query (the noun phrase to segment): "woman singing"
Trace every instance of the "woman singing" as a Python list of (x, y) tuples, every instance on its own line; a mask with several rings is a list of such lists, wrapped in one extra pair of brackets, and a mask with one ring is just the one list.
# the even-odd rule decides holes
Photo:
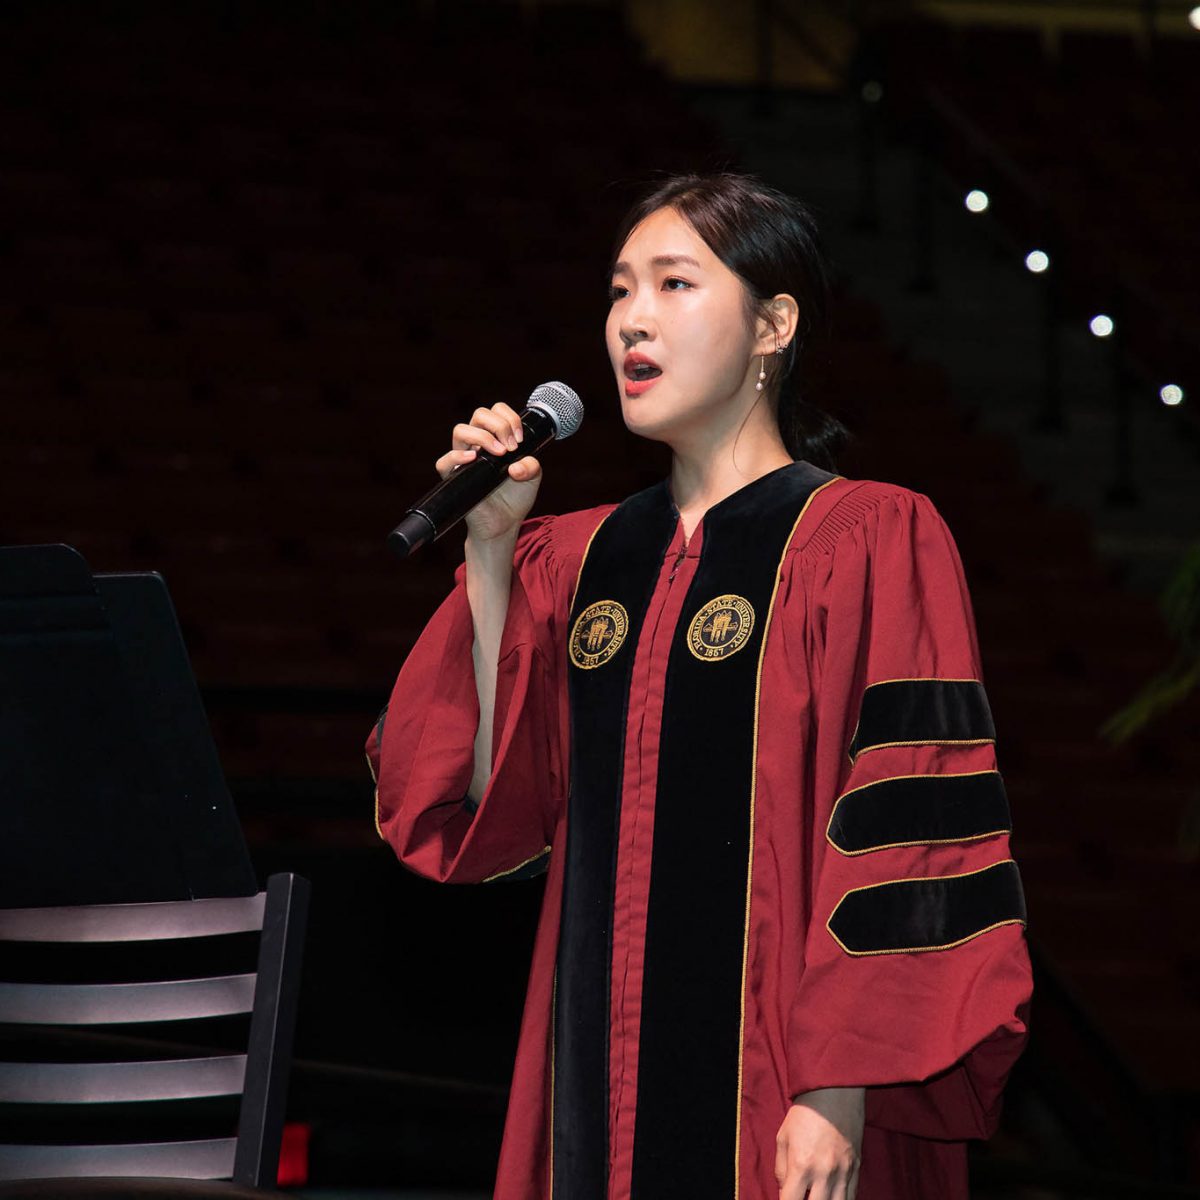
[[(800, 399), (802, 344), (822, 317), (827, 279), (812, 219), (799, 203), (749, 177), (722, 175), (673, 177), (633, 208), (616, 238), (606, 339), (626, 426), (672, 448), (670, 477), (616, 505), (526, 520), (541, 481), (538, 461), (515, 452), (505, 484), (471, 512), (457, 584), (415, 644), (366, 748), (377, 778), (377, 828), (407, 867), (435, 880), (484, 883), (548, 871), (495, 1190), (496, 1200), (956, 1200), (967, 1195), (965, 1140), (993, 1132), (1005, 1078), (1024, 1044), (1031, 987), (1021, 881), (1009, 851), (1010, 822), (966, 583), (952, 536), (928, 497), (897, 485), (836, 475), (832, 459), (845, 430)], [(435, 465), (443, 477), (483, 450), (518, 452), (523, 431), (515, 410), (499, 403), (453, 428), (452, 447)]]

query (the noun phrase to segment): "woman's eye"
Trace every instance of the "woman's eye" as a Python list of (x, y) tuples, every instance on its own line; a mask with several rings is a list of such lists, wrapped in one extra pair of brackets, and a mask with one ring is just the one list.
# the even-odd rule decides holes
[(672, 286), (678, 284), (682, 288), (691, 288), (692, 286), (689, 282), (677, 277), (669, 277), (663, 282), (663, 287), (669, 290), (681, 290)]
[(608, 296), (610, 303), (622, 298), (627, 293), (627, 289), (619, 285), (610, 285), (608, 289)]

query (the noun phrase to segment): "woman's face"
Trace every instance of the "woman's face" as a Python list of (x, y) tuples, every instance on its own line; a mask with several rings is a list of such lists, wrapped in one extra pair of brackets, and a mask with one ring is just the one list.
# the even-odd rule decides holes
[(746, 318), (744, 285), (672, 207), (657, 210), (634, 229), (621, 251), (612, 277), (611, 306), (606, 325), (606, 340), (627, 427), (638, 435), (678, 445), (739, 422), (747, 405), (733, 402), (738, 395), (750, 403), (756, 395), (758, 341)]

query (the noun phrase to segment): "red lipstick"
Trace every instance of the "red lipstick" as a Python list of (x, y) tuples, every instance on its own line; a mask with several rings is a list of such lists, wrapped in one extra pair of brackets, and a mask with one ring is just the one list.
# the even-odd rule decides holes
[(623, 361), (623, 372), (626, 378), (625, 391), (626, 396), (633, 397), (641, 395), (651, 387), (662, 376), (662, 370), (656, 362), (645, 355), (637, 352), (630, 352)]

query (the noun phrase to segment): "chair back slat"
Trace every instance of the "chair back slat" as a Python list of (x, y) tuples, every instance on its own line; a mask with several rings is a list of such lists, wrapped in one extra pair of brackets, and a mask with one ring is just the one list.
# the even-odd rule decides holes
[(236, 1145), (234, 1138), (212, 1140), (114, 1145), (22, 1146), (0, 1145), (0, 1180), (95, 1177), (169, 1178), (211, 1180), (231, 1178)]
[(0, 910), (0, 941), (29, 942), (108, 942), (153, 941), (223, 935), (261, 930), (265, 905), (265, 892), (253, 896), (145, 903)]
[[(58, 1059), (82, 1043), (85, 1055), (188, 1054), (188, 1049), (138, 1038), (138, 1049), (126, 1049), (124, 1037), (84, 1026), (138, 1025), (249, 1015), (245, 1055), (197, 1049), (191, 1058), (116, 1062), (0, 1062), (0, 1130), (6, 1125), (6, 1106), (22, 1106), (21, 1121), (33, 1133), (27, 1145), (0, 1144), (0, 1180), (96, 1177), (223, 1179), (250, 1186), (273, 1187), (276, 1178), (310, 888), (307, 880), (287, 873), (270, 876), (265, 891), (255, 896), (165, 902), (0, 910), (0, 961), (11, 964), (0, 984), (0, 1023), (16, 1032), (23, 1045), (12, 1057), (42, 1058), (35, 1046), (51, 1037), (45, 1056)], [(137, 1115), (149, 1101), (200, 1101), (171, 1108), (175, 1138), (218, 1097), (239, 1097), (237, 1138), (199, 1141), (143, 1142), (147, 1131)], [(66, 1113), (54, 1105), (109, 1104), (116, 1141), (103, 1145), (45, 1145)], [(258, 933), (256, 969), (245, 960), (249, 942), (226, 936)], [(214, 939), (189, 946), (179, 939)], [(79, 983), (40, 981), (85, 978)]]
[(174, 981), (116, 984), (46, 984), (0, 983), (0, 1022), (15, 1024), (103, 1025), (199, 1019), (251, 1012), (253, 1004), (256, 973)]
[(225, 1055), (215, 1057), (157, 1061), (105, 1063), (0, 1063), (0, 1102), (24, 1104), (64, 1104), (132, 1102), (188, 1099), (239, 1094), (244, 1086), (246, 1055)]

